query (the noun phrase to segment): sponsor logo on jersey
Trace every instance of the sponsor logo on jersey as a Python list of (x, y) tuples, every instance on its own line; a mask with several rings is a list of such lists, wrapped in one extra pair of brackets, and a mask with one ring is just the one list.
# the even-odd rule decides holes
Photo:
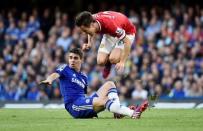
[(79, 80), (75, 78), (72, 78), (72, 82), (77, 84), (83, 88), (85, 88), (85, 84)]

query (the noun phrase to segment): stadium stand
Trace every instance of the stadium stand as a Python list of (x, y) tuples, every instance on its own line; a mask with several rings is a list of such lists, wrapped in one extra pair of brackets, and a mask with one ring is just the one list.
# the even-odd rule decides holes
[[(130, 6), (124, 2), (117, 6), (111, 3), (104, 2), (95, 7), (90, 3), (80, 8), (94, 12), (101, 10), (115, 10), (126, 14), (135, 25), (137, 29), (136, 39), (133, 45), (129, 61), (127, 63), (126, 71), (129, 75), (118, 75), (113, 70), (111, 74), (112, 79), (116, 80), (121, 100), (129, 99), (138, 100), (147, 98), (149, 96), (159, 96), (160, 99), (183, 99), (192, 98), (203, 99), (203, 8), (197, 4), (191, 6), (181, 3), (170, 4), (167, 8), (158, 4), (149, 8), (146, 7)], [(64, 11), (64, 7), (51, 7), (46, 8), (42, 7), (36, 8), (32, 5), (31, 8), (21, 9), (9, 7), (1, 9), (0, 14), (0, 101), (11, 100), (18, 101), (29, 100), (33, 101), (48, 100), (60, 100), (61, 96), (57, 80), (51, 87), (41, 88), (37, 86), (40, 81), (45, 79), (47, 75), (53, 72), (55, 67), (59, 64), (67, 61), (66, 51), (74, 47), (80, 47), (86, 39), (86, 35), (82, 34), (74, 24), (74, 17), (79, 11), (70, 8), (70, 11)], [(101, 74), (101, 67), (96, 65), (96, 58), (97, 50), (102, 36), (98, 36), (93, 47), (89, 52), (85, 52), (85, 64), (83, 64), (82, 71), (88, 75), (88, 81), (90, 85), (87, 93), (90, 94), (100, 87), (101, 83), (104, 81)]]

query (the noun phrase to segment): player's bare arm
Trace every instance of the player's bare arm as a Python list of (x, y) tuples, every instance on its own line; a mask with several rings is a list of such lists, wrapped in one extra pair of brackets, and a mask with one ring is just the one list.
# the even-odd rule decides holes
[(96, 35), (97, 34), (93, 35), (88, 34), (88, 42), (83, 44), (82, 49), (83, 50), (89, 50), (92, 46), (92, 45), (95, 40)]
[(61, 76), (57, 73), (53, 73), (47, 77), (48, 78), (40, 83), (42, 83), (51, 85), (53, 81), (60, 77)]
[(128, 37), (125, 36), (123, 40), (124, 44), (124, 49), (121, 55), (121, 57), (120, 62), (116, 64), (116, 69), (121, 72), (125, 71), (124, 70), (125, 63), (130, 53), (131, 45), (131, 43)]

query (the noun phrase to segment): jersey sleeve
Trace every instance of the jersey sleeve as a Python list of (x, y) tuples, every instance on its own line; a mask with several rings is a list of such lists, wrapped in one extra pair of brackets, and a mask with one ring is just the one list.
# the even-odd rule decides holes
[(59, 77), (63, 76), (64, 69), (67, 67), (67, 64), (60, 64), (62, 65), (58, 65), (55, 71), (57, 73), (61, 76)]
[(110, 34), (111, 34), (121, 40), (125, 37), (126, 34), (124, 29), (123, 29), (116, 25), (116, 23), (112, 20), (108, 22), (106, 22), (106, 28)]

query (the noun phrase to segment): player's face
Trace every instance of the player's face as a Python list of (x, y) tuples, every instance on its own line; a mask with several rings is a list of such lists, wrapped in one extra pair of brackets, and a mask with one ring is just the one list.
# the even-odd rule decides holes
[(84, 32), (90, 35), (94, 35), (96, 32), (96, 27), (95, 29), (93, 22), (92, 25), (91, 23), (89, 27), (85, 26), (81, 25), (83, 26), (80, 26), (80, 29)]
[(73, 53), (69, 53), (69, 54), (68, 60), (70, 68), (72, 68), (76, 70), (76, 71), (80, 71), (82, 61), (79, 55)]

